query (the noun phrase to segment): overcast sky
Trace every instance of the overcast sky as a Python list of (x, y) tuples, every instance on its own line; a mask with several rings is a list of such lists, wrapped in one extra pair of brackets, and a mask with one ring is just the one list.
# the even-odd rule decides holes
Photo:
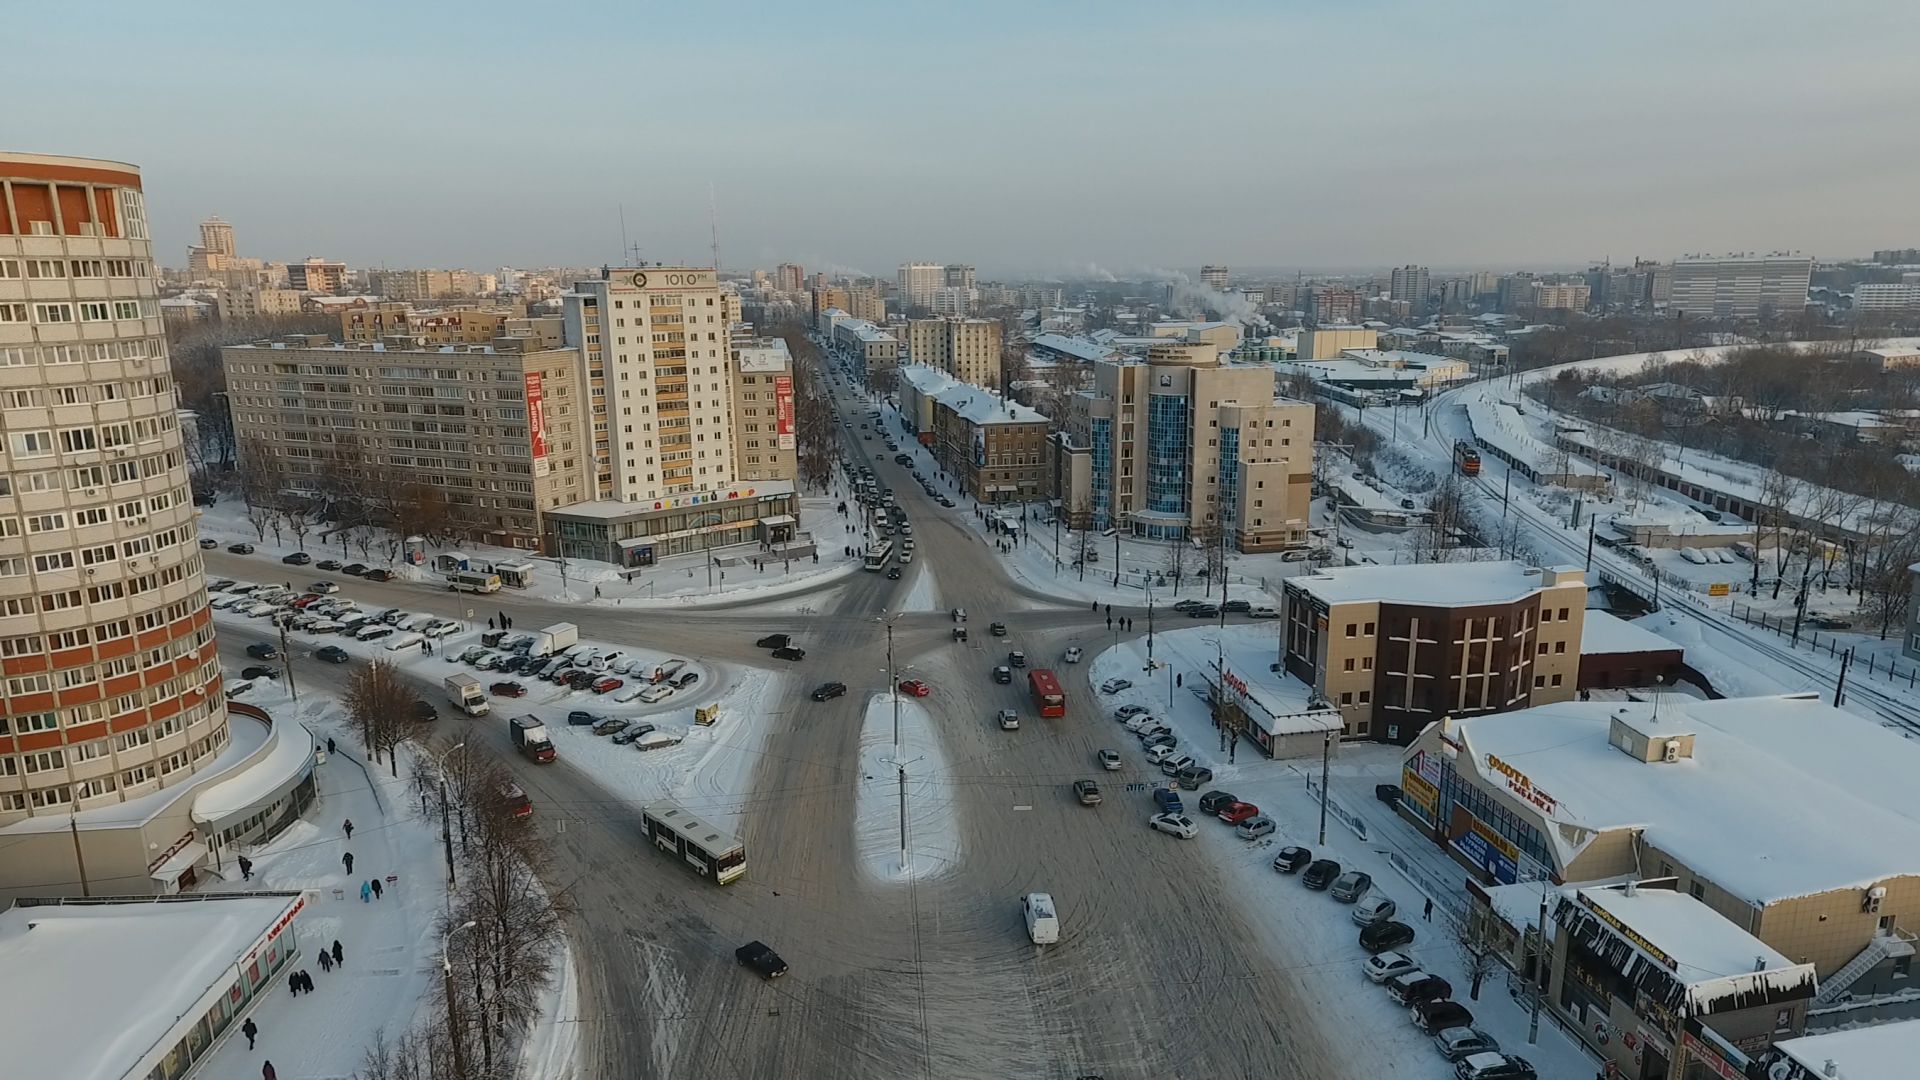
[(217, 212), (235, 225), (242, 254), (289, 260), (315, 253), (356, 265), (493, 267), (621, 261), (621, 205), (629, 238), (648, 260), (708, 261), (711, 190), (724, 266), (803, 265), (889, 274), (904, 259), (976, 263), (983, 277), (1192, 267), (1543, 266), (1709, 251), (1795, 249), (1826, 258), (1920, 243), (1920, 144), (1911, 83), (1920, 4), (1898, 0), (1443, 3), (1427, 0), (1216, 0), (719, 2), (463, 3), (93, 4), (75, 26), (85, 48), (9, 42), (0, 91), (0, 148), (128, 160), (142, 167), (161, 261), (181, 265), (199, 219)]

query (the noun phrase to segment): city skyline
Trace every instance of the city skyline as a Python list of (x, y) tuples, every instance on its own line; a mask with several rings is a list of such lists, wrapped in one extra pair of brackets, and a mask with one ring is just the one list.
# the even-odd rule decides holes
[[(1385, 2), (1356, 13), (1295, 5), (1218, 4), (1180, 12), (1182, 49), (1169, 50), (1161, 9), (1130, 3), (1087, 10), (982, 7), (964, 21), (914, 11), (864, 19), (858, 63), (847, 63), (849, 7), (829, 18), (767, 6), (722, 25), (690, 12), (609, 12), (600, 33), (575, 35), (563, 23), (514, 23), (484, 6), (452, 24), (439, 11), (381, 11), (381, 35), (355, 34), (352, 16), (317, 26), (274, 18), (181, 24), (156, 10), (126, 7), (90, 62), (97, 78), (11, 124), (9, 149), (134, 160), (151, 180), (158, 257), (178, 265), (209, 215), (234, 223), (247, 255), (288, 261), (314, 254), (360, 266), (592, 265), (624, 262), (629, 243), (647, 260), (709, 264), (713, 206), (723, 267), (801, 265), (881, 276), (922, 257), (979, 264), (982, 276), (1158, 276), (1208, 263), (1278, 268), (1543, 266), (1720, 251), (1800, 250), (1823, 258), (1856, 255), (1913, 239), (1882, 217), (1920, 151), (1884, 140), (1870, 101), (1900, 87), (1895, 44), (1920, 31), (1920, 12), (1859, 6), (1850, 20), (1775, 3), (1557, 12), (1547, 24)], [(330, 96), (318, 104), (236, 89), (272, 85), (298, 70), (326, 73)], [(579, 86), (551, 84), (522, 59), (564, 56), (567, 72), (608, 73)], [(650, 55), (644, 77), (622, 78), (632, 45), (667, 34), (688, 45)], [(23, 86), (57, 78), (56, 53), (33, 53), (9, 67)], [(668, 128), (649, 119), (662, 109), (709, 114), (719, 122)], [(545, 190), (537, 214), (499, 215), (514, 193)], [(177, 124), (193, 101), (217, 102), (220, 123)], [(818, 103), (859, 100), (861, 123), (848, 125)], [(431, 123), (367, 124), (412, 106), (432, 114)], [(516, 131), (545, 153), (493, 155)], [(416, 92), (397, 102), (388, 91), (400, 69)], [(660, 169), (661, 140), (671, 138), (675, 168)], [(1870, 144), (1874, 169), (1848, 166)]]

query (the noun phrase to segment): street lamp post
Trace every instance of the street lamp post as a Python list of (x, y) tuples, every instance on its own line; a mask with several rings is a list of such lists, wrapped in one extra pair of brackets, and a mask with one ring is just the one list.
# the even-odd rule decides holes
[(439, 791), (442, 822), (442, 835), (447, 877), (448, 905), (450, 909), (452, 895), (456, 885), (456, 874), (451, 839), (450, 813), (446, 777), (446, 759), (463, 748), (467, 744), (463, 741), (443, 753), (435, 756)]
[(476, 921), (470, 920), (448, 931), (443, 941), (443, 949), (441, 958), (443, 971), (443, 990), (447, 1001), (448, 1031), (453, 1058), (455, 1076), (465, 1077), (467, 1073), (464, 1057), (464, 1049), (458, 1016), (458, 1000), (453, 988), (453, 971), (449, 956), (452, 940), (455, 935), (477, 925)]

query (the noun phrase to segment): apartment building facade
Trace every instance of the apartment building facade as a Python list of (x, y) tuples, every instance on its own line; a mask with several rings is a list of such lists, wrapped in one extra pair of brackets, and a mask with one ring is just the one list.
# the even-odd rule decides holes
[(342, 475), (402, 475), (443, 492), (458, 525), (470, 540), (506, 547), (542, 551), (545, 511), (587, 498), (590, 469), (576, 351), (541, 348), (535, 339), (502, 337), (489, 344), (428, 345), (399, 335), (382, 342), (335, 343), (320, 335), (222, 348), (240, 467), (266, 469), (292, 496), (319, 495)]
[(966, 383), (983, 388), (998, 390), (1001, 385), (1002, 327), (996, 319), (935, 318), (908, 321), (908, 354), (912, 362), (937, 368)]
[(344, 263), (332, 262), (316, 257), (310, 257), (303, 262), (287, 264), (288, 288), (297, 291), (334, 295), (344, 293), (346, 284), (347, 269)]
[(1689, 315), (1751, 318), (1767, 315), (1791, 316), (1800, 312), (1806, 305), (1813, 259), (1788, 253), (1762, 256), (1690, 257), (1673, 261), (1669, 308)]
[(1276, 395), (1271, 367), (1223, 363), (1214, 344), (1170, 341), (1149, 346), (1145, 360), (1104, 360), (1094, 363), (1094, 387), (1069, 399), (1066, 438), (1057, 441), (1058, 452), (1070, 458), (1085, 455), (1085, 466), (1068, 459), (1054, 469), (1056, 496), (1069, 516), (1152, 539), (1183, 540), (1220, 528), (1228, 545), (1247, 552), (1277, 550), (1306, 543), (1312, 464), (1313, 406)]
[(1586, 591), (1583, 572), (1570, 566), (1541, 569), (1510, 562), (1345, 567), (1290, 578), (1284, 584), (1283, 664), (1342, 714), (1346, 737), (1407, 745), (1440, 716), (1471, 716), (1572, 699), (1577, 691)]
[(732, 346), (735, 474), (739, 481), (797, 481), (797, 439), (795, 423), (795, 389), (793, 361), (784, 338), (749, 338)]
[(899, 366), (901, 350), (899, 338), (867, 320), (853, 318), (831, 310), (823, 316), (831, 324), (832, 343), (838, 351), (857, 365), (863, 379), (870, 380), (883, 371), (891, 371)]
[(897, 274), (897, 286), (902, 303), (911, 308), (929, 310), (932, 306), (935, 292), (946, 285), (946, 264), (926, 263), (906, 263), (899, 266)]

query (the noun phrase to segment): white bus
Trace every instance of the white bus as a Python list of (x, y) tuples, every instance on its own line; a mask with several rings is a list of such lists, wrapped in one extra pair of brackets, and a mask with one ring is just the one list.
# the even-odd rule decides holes
[(643, 810), (643, 827), (648, 838), (662, 850), (676, 854), (695, 872), (720, 884), (728, 884), (742, 876), (746, 866), (744, 845), (717, 827), (702, 821), (680, 806), (670, 803), (648, 805)]
[(877, 572), (885, 569), (893, 550), (893, 543), (891, 539), (884, 539), (873, 542), (865, 553), (863, 561), (864, 570)]
[(487, 572), (461, 570), (450, 573), (447, 578), (450, 590), (478, 593), (495, 593), (501, 589), (501, 581), (498, 575)]

